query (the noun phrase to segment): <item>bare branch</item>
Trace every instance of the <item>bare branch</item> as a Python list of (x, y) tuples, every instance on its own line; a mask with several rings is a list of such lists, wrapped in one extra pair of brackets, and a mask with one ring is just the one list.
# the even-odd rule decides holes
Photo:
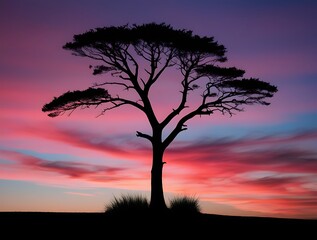
[(150, 135), (142, 133), (142, 132), (137, 131), (137, 132), (136, 136), (139, 137), (141, 137), (147, 139), (151, 142), (152, 142), (152, 137)]
[(180, 68), (184, 70), (184, 77), (182, 81), (183, 91), (180, 93), (182, 93), (182, 97), (180, 102), (177, 108), (170, 113), (162, 122), (161, 125), (163, 128), (168, 125), (170, 121), (178, 115), (182, 110), (186, 108), (186, 106), (188, 91), (191, 90), (190, 83), (191, 83), (199, 78), (193, 80), (189, 80), (190, 75), (192, 71), (197, 65), (199, 61), (197, 58), (195, 61), (186, 61), (186, 64), (188, 64), (181, 67), (183, 68)]
[(125, 90), (134, 89), (134, 86), (131, 86), (127, 84), (119, 82), (106, 82), (102, 83), (95, 83), (94, 82), (93, 87), (98, 87), (108, 85), (114, 85), (123, 86)]
[(157, 81), (157, 80), (165, 70), (168, 67), (170, 67), (174, 65), (175, 64), (171, 64), (171, 60), (172, 60), (174, 56), (174, 52), (175, 51), (171, 50), (165, 62), (165, 63), (159, 71), (153, 78), (153, 82)]

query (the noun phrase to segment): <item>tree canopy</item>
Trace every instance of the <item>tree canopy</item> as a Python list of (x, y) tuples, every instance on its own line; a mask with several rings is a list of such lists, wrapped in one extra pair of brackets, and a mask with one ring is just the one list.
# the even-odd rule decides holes
[[(234, 67), (222, 67), (216, 64), (227, 61), (225, 47), (215, 41), (213, 37), (202, 37), (195, 35), (191, 31), (183, 29), (179, 30), (165, 24), (150, 23), (141, 25), (97, 28), (74, 36), (73, 41), (65, 44), (62, 48), (72, 51), (74, 55), (86, 57), (103, 62), (103, 64), (92, 66), (94, 75), (111, 72), (113, 76), (118, 76), (121, 81), (113, 82), (105, 82), (99, 85), (115, 84), (120, 85), (126, 89), (134, 89), (141, 95), (147, 95), (151, 86), (156, 82), (165, 69), (174, 66), (179, 67), (184, 77), (181, 81), (184, 91), (182, 91), (183, 97), (182, 101), (178, 108), (178, 112), (185, 107), (186, 98), (189, 92), (199, 87), (198, 80), (205, 77), (210, 79), (204, 87), (201, 106), (195, 111), (196, 115), (210, 114), (217, 110), (222, 112), (232, 114), (234, 110), (242, 110), (241, 106), (256, 103), (270, 105), (263, 99), (270, 98), (277, 91), (277, 87), (256, 78), (243, 78), (245, 71)], [(51, 112), (49, 116), (54, 117), (59, 115), (65, 111), (72, 110), (81, 106), (98, 105), (104, 103), (112, 103), (114, 108), (125, 104), (129, 104), (143, 111), (146, 106), (129, 100), (111, 96), (107, 91), (100, 88), (90, 88), (83, 91), (68, 92), (43, 107), (43, 112)], [(149, 76), (147, 80), (139, 79), (139, 65), (135, 58), (136, 54), (150, 63), (149, 69), (145, 69)]]

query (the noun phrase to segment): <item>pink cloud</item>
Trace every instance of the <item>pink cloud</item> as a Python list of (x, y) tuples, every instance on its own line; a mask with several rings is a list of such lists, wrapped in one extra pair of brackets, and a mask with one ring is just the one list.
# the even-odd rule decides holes
[[(312, 132), (304, 132), (292, 135), (284, 136), (270, 136), (259, 138), (243, 138), (235, 140), (225, 139), (197, 141), (193, 144), (177, 143), (167, 150), (165, 157), (165, 161), (178, 165), (193, 167), (192, 164), (197, 165), (202, 164), (223, 166), (226, 172), (231, 173), (241, 173), (247, 169), (256, 167), (266, 170), (274, 169), (282, 171), (301, 171), (315, 173), (317, 169), (316, 152), (306, 149), (289, 148), (300, 142), (307, 141), (309, 142), (317, 140), (317, 132)], [(46, 129), (30, 128), (25, 130), (25, 134), (29, 136), (37, 136), (49, 140), (71, 145), (78, 148), (101, 152), (116, 157), (140, 161), (144, 164), (150, 165), (151, 155), (151, 149), (144, 143), (124, 138), (120, 141), (115, 137), (109, 136), (105, 137), (103, 134), (91, 133), (84, 131), (79, 131), (62, 129), (51, 127)]]
[[(285, 147), (289, 145), (293, 146), (297, 141), (315, 141), (317, 137), (316, 132), (307, 132), (283, 137), (272, 136), (258, 139), (246, 139), (234, 140), (227, 139), (216, 141), (203, 141), (199, 143), (180, 146), (168, 151), (165, 160), (167, 164), (165, 168), (166, 179), (177, 185), (167, 186), (170, 191), (189, 194), (194, 192), (200, 195), (202, 199), (214, 201), (220, 203), (227, 203), (241, 209), (249, 211), (261, 211), (275, 215), (291, 216), (296, 213), (301, 217), (305, 216), (315, 217), (317, 212), (311, 209), (317, 209), (315, 198), (317, 191), (317, 152), (313, 150), (308, 150)], [(174, 180), (177, 176), (178, 181)]]
[[(281, 136), (275, 135), (258, 138), (222, 139), (207, 139), (193, 143), (177, 142), (168, 149), (163, 160), (167, 162), (164, 168), (164, 175), (165, 191), (174, 193), (199, 194), (203, 200), (229, 204), (241, 209), (249, 211), (256, 211), (260, 209), (268, 214), (282, 214), (286, 216), (293, 215), (301, 209), (310, 216), (315, 212), (307, 210), (316, 204), (313, 199), (316, 193), (317, 154), (314, 149), (299, 148), (298, 142), (314, 142), (317, 138), (317, 131), (312, 131)], [(13, 151), (1, 152), (2, 158), (12, 163), (3, 162), (0, 173), (1, 178), (8, 179), (20, 179), (36, 181), (41, 181), (45, 178), (53, 184), (53, 176), (62, 179), (66, 182), (70, 180), (88, 183), (92, 185), (109, 184), (113, 187), (148, 189), (148, 185), (150, 177), (151, 151), (148, 145), (144, 145), (124, 137), (119, 140), (111, 135), (106, 137), (101, 133), (71, 130), (47, 125), (47, 129), (42, 126), (26, 128), (23, 133), (28, 139), (33, 137), (75, 147), (81, 150), (85, 149), (94, 152), (98, 152), (118, 158), (138, 162), (138, 166), (128, 168), (64, 161), (50, 161)]]
[[(11, 160), (16, 161), (19, 166), (24, 166), (30, 169), (37, 171), (43, 171), (54, 172), (60, 174), (65, 175), (72, 178), (84, 178), (90, 175), (94, 174), (99, 175), (97, 174), (102, 174), (108, 176), (114, 176), (119, 175), (119, 172), (126, 170), (123, 168), (111, 167), (82, 163), (66, 161), (49, 161), (28, 155), (17, 152), (11, 151), (7, 151), (1, 150), (1, 154), (7, 157)], [(111, 177), (108, 178), (111, 179)]]
[(65, 130), (53, 127), (53, 128), (42, 129), (32, 128), (28, 129), (25, 133), (31, 136), (35, 136), (53, 141), (62, 142), (62, 143), (72, 145), (78, 148), (101, 152), (110, 155), (117, 157), (131, 159), (145, 159), (150, 152), (149, 149), (145, 149), (142, 145), (138, 146), (128, 145), (128, 148), (126, 144), (115, 143), (115, 137), (96, 134), (91, 134), (84, 131)]

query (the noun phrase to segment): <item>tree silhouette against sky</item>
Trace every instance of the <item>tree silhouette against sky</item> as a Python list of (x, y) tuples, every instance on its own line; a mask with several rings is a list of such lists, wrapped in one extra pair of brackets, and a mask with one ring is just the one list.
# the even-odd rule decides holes
[[(101, 114), (113, 109), (126, 105), (130, 105), (144, 113), (151, 127), (152, 132), (148, 133), (137, 131), (136, 136), (146, 139), (151, 142), (152, 148), (151, 191), (150, 208), (154, 210), (167, 209), (164, 197), (162, 175), (164, 163), (163, 156), (166, 149), (181, 132), (187, 130), (187, 121), (197, 116), (211, 115), (217, 112), (231, 115), (235, 112), (243, 110), (242, 106), (256, 104), (269, 105), (265, 98), (271, 98), (277, 91), (277, 87), (256, 78), (243, 78), (245, 71), (234, 67), (221, 67), (221, 63), (227, 62), (225, 47), (217, 42), (211, 37), (203, 37), (195, 35), (190, 30), (176, 29), (164, 23), (159, 24), (150, 23), (148, 24), (128, 26), (115, 26), (93, 29), (82, 34), (74, 35), (73, 41), (65, 44), (62, 48), (72, 51), (75, 56), (87, 57), (101, 64), (91, 66), (94, 75), (105, 74), (111, 74), (108, 79), (85, 90), (69, 91), (56, 98), (43, 106), (42, 111), (49, 112), (48, 116), (55, 117), (67, 112), (71, 112), (78, 108), (85, 108), (91, 106), (102, 107)], [(178, 77), (169, 76), (171, 83), (177, 81), (180, 91), (174, 93), (180, 97), (174, 108), (160, 120), (151, 98), (153, 86), (159, 84), (161, 79), (165, 78), (164, 72), (171, 71), (170, 69), (179, 73)], [(128, 90), (129, 94), (110, 93), (110, 89), (118, 89), (119, 87)], [(162, 81), (166, 90), (171, 86)], [(169, 98), (161, 92), (162, 97)]]

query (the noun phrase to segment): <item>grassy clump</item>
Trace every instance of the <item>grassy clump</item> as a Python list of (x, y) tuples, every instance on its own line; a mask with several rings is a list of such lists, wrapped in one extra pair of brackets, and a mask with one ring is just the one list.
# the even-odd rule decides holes
[(201, 209), (199, 203), (199, 199), (195, 197), (182, 196), (180, 197), (174, 197), (174, 198), (170, 200), (170, 207), (171, 212), (178, 214), (195, 214), (200, 213)]
[[(134, 215), (138, 216), (146, 214), (150, 212), (149, 201), (144, 197), (140, 195), (122, 195), (118, 198), (116, 197), (106, 206), (105, 213), (118, 216), (126, 215)], [(176, 215), (189, 215), (196, 214), (200, 213), (200, 207), (198, 198), (185, 196), (178, 196), (170, 200), (170, 205), (168, 209), (169, 212)]]
[(147, 212), (149, 208), (149, 204), (148, 200), (144, 197), (140, 195), (125, 195), (127, 196), (122, 195), (120, 198), (114, 197), (114, 198), (106, 207), (105, 213), (112, 214), (120, 214), (118, 215), (125, 214), (138, 214)]

